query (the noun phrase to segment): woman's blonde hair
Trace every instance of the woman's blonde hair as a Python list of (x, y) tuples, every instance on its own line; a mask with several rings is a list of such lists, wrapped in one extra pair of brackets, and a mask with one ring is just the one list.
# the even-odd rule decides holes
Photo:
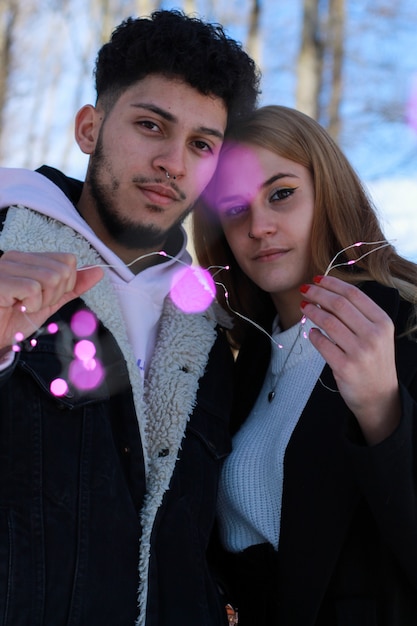
[[(343, 153), (323, 127), (310, 117), (294, 109), (281, 106), (264, 106), (231, 128), (226, 138), (225, 147), (228, 141), (261, 147), (306, 167), (312, 174), (315, 192), (315, 203), (311, 242), (311, 276), (324, 273), (334, 257), (343, 249), (348, 248), (337, 260), (337, 264), (354, 262), (332, 270), (332, 275), (355, 284), (371, 280), (397, 288), (401, 297), (417, 306), (417, 265), (398, 255), (393, 245), (388, 245), (357, 260), (366, 252), (378, 246), (350, 246), (355, 243), (386, 241), (374, 207), (359, 178)], [(230, 270), (222, 272), (218, 277), (225, 287), (219, 287), (218, 298), (228, 308), (224, 296), (226, 290), (231, 307), (261, 325), (269, 324), (273, 311), (270, 299), (245, 276), (238, 266), (224, 236), (215, 210), (203, 198), (194, 211), (193, 220), (194, 245), (199, 263), (206, 267), (216, 265), (230, 266)], [(244, 327), (238, 319), (234, 329), (231, 333), (232, 342), (238, 346), (244, 334)], [(222, 167), (222, 160), (220, 156), (218, 168)]]

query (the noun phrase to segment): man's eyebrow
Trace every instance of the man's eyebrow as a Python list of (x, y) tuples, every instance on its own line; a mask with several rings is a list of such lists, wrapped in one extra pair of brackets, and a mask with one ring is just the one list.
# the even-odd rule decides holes
[(131, 105), (134, 108), (142, 108), (149, 111), (153, 112), (168, 121), (173, 122), (177, 122), (177, 118), (169, 112), (161, 108), (156, 105), (149, 103), (144, 103), (138, 102)]
[[(178, 118), (169, 112), (152, 103), (145, 103), (140, 102), (130, 105), (134, 108), (141, 108), (152, 112), (160, 116), (167, 121), (174, 123), (178, 122)], [(195, 132), (211, 135), (216, 137), (223, 141), (224, 137), (224, 133), (217, 129), (202, 126), (196, 128)]]
[(206, 127), (199, 127), (195, 130), (204, 134), (208, 134), (216, 137), (223, 141), (224, 137), (224, 133), (216, 129), (214, 129)]

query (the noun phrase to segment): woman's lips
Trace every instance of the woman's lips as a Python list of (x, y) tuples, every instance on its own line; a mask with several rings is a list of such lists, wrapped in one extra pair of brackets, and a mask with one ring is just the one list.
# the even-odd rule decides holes
[(275, 248), (264, 250), (259, 252), (253, 257), (255, 261), (264, 262), (270, 262), (275, 260), (285, 255), (288, 251), (287, 249)]

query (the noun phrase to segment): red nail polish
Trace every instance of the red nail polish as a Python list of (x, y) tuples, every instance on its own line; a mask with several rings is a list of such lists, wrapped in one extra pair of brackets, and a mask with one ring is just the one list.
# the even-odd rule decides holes
[(303, 310), (308, 303), (309, 305), (309, 302), (304, 300), (302, 300), (300, 304), (300, 306)]
[(307, 293), (310, 288), (310, 285), (304, 284), (303, 284), (299, 287), (299, 291), (302, 293)]
[(313, 280), (314, 283), (319, 284), (323, 278), (323, 276), (322, 275), (318, 275), (314, 277)]

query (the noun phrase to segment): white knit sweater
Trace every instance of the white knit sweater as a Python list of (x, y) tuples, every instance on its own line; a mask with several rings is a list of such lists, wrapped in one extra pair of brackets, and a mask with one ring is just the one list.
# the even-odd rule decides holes
[[(324, 360), (311, 344), (307, 336), (312, 324), (308, 320), (302, 329), (299, 324), (283, 332), (275, 331), (273, 335), (274, 343), (284, 346), (280, 349), (273, 344), (272, 356), (262, 389), (252, 411), (242, 427), (234, 437), (232, 454), (226, 459), (223, 467), (219, 491), (218, 508), (219, 523), (222, 542), (227, 549), (233, 552), (239, 552), (252, 545), (269, 542), (277, 549), (279, 541), (285, 453), (288, 443), (301, 414), (323, 368)], [(276, 391), (272, 402), (267, 401), (270, 390)]]

